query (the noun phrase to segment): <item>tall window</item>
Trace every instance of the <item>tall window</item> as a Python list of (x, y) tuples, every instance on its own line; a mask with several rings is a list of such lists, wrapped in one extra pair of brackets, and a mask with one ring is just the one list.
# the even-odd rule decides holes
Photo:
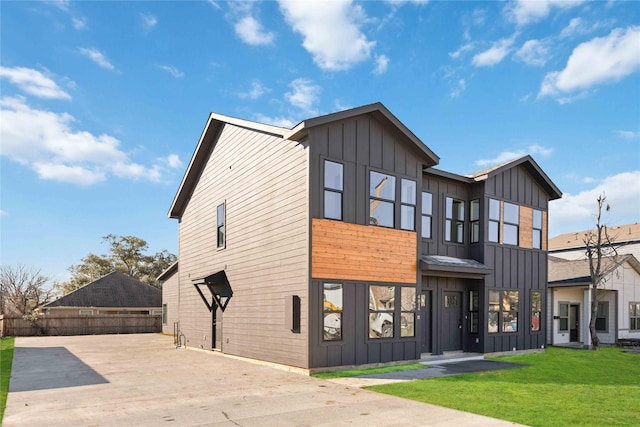
[(515, 204), (504, 202), (504, 211), (503, 238), (503, 243), (510, 245), (518, 245), (519, 227), (519, 206)]
[(609, 302), (605, 301), (603, 302), (598, 302), (598, 307), (596, 317), (596, 322), (595, 326), (597, 331), (604, 332), (608, 332), (608, 322)]
[(532, 245), (534, 249), (541, 249), (542, 235), (542, 211), (534, 209), (533, 212), (533, 220), (532, 241)]
[(500, 201), (495, 199), (489, 199), (489, 211), (488, 234), (488, 241), (498, 243), (500, 235), (499, 236), (500, 222)]
[(559, 306), (559, 332), (568, 332), (569, 330), (569, 304), (567, 303), (560, 303)]
[(369, 338), (390, 338), (394, 336), (395, 287), (396, 286), (377, 286), (371, 285), (369, 288)]
[(401, 337), (411, 337), (415, 336), (415, 332), (416, 288), (412, 287), (400, 287), (401, 301)]
[(413, 231), (415, 230), (415, 216), (416, 194), (416, 182), (411, 180), (401, 179), (401, 229)]
[(479, 291), (473, 291), (473, 290), (469, 292), (470, 301), (469, 306), (469, 333), (479, 333)]
[(323, 286), (323, 341), (336, 341), (342, 339), (342, 322), (343, 300), (343, 288), (342, 284), (324, 283)]
[(394, 228), (394, 223), (395, 184), (395, 177), (370, 170), (370, 224), (380, 226)]
[(519, 291), (505, 291), (489, 290), (488, 318), (488, 333), (504, 332), (509, 333), (518, 331)]
[(324, 217), (329, 219), (342, 220), (343, 218), (343, 185), (344, 177), (342, 164), (326, 160), (324, 162)]
[(446, 219), (445, 230), (445, 240), (451, 242), (460, 243), (464, 243), (464, 220), (465, 216), (464, 205), (464, 201), (447, 197), (445, 201), (445, 215)]
[(490, 290), (488, 294), (489, 294), (488, 310), (488, 333), (495, 333), (499, 332), (498, 327), (499, 322), (500, 306), (500, 292), (496, 291)]
[(226, 244), (225, 221), (225, 203), (218, 205), (217, 210), (217, 248), (224, 248)]
[(542, 307), (542, 296), (541, 292), (537, 291), (533, 291), (531, 294), (532, 298), (531, 303), (531, 331), (535, 332), (540, 330), (541, 319)]
[(432, 198), (432, 194), (427, 192), (422, 192), (422, 225), (421, 236), (424, 238), (432, 238), (432, 217), (433, 209)]
[(470, 239), (471, 243), (479, 243), (479, 234), (480, 230), (479, 223), (479, 216), (480, 204), (478, 199), (470, 201)]
[(630, 326), (630, 330), (636, 331), (640, 330), (640, 302), (630, 302), (629, 306)]

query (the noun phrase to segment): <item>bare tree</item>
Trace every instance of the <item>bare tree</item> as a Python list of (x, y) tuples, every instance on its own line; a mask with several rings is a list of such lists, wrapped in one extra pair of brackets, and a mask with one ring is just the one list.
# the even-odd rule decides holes
[(50, 277), (41, 274), (41, 270), (19, 264), (17, 267), (5, 266), (0, 266), (0, 309), (2, 314), (11, 314), (26, 315), (30, 314), (33, 310), (41, 305), (51, 301), (53, 294), (52, 287), (49, 285)]
[(602, 224), (602, 215), (603, 207), (607, 212), (611, 209), (607, 203), (605, 206), (606, 197), (603, 193), (597, 200), (598, 208), (597, 213), (595, 230), (588, 231), (585, 235), (584, 240), (590, 272), (591, 315), (589, 325), (589, 330), (591, 338), (591, 344), (595, 349), (599, 349), (600, 341), (596, 329), (596, 321), (598, 309), (599, 295), (599, 291), (604, 287), (608, 273), (610, 273), (610, 266), (616, 262), (617, 250), (609, 234), (606, 224)]

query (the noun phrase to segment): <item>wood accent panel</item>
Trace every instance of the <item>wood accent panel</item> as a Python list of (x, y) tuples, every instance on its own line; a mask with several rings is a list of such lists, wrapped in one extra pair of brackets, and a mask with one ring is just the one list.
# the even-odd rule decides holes
[(314, 218), (312, 222), (312, 278), (399, 283), (416, 283), (417, 267), (417, 233), (413, 232), (371, 226), (367, 226)]
[(532, 249), (533, 247), (533, 209), (530, 207), (520, 205), (519, 210), (519, 246), (523, 248)]
[(548, 212), (546, 211), (542, 211), (542, 246), (542, 250), (547, 250), (548, 242), (548, 222), (547, 220), (548, 216)]

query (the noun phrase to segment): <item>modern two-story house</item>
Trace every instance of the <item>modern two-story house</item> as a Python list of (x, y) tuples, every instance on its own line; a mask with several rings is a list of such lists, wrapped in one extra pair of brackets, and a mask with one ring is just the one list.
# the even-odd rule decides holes
[(465, 176), (434, 169), (440, 159), (382, 104), (378, 103), (302, 121), (291, 130), (211, 113), (168, 214), (179, 221), (179, 265), (165, 276), (169, 301), (165, 301), (168, 318), (174, 319), (187, 345), (307, 369), (419, 359), (422, 353), (440, 354), (448, 351), (495, 352), (542, 348), (546, 343), (546, 310), (548, 201), (561, 197), (560, 191), (530, 156)]

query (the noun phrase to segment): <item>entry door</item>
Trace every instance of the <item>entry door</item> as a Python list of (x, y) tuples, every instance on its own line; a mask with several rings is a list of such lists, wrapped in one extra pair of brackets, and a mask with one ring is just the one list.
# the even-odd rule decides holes
[(579, 332), (580, 324), (579, 309), (579, 305), (571, 305), (570, 308), (569, 318), (570, 330), (570, 342), (575, 342), (579, 341)]
[(432, 353), (432, 333), (431, 335), (432, 322), (431, 291), (423, 291), (421, 295), (420, 304), (421, 333), (421, 353)]
[(443, 296), (444, 298), (443, 304), (442, 329), (443, 351), (453, 351), (462, 349), (462, 292), (444, 292)]

